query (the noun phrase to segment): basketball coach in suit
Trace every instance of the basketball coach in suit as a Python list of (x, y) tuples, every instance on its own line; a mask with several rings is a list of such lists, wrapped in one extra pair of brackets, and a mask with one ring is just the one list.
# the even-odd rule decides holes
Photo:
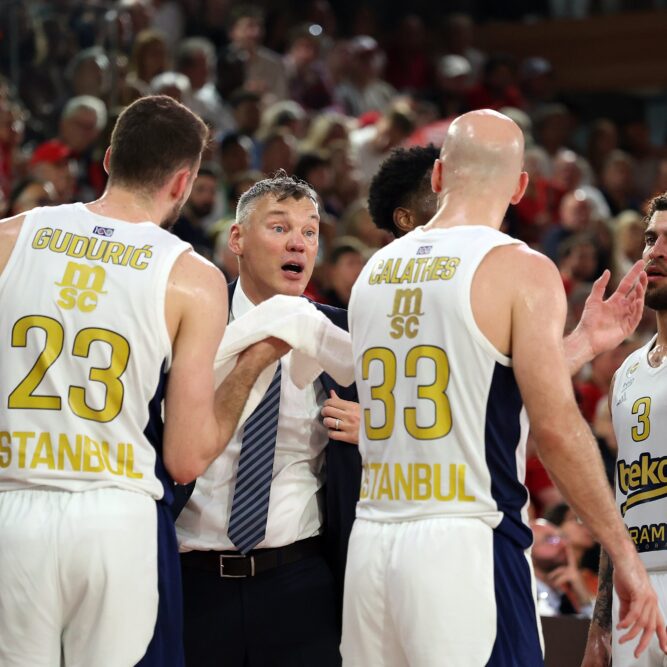
[[(297, 667), (341, 665), (339, 650), (343, 576), (347, 546), (360, 486), (361, 465), (357, 442), (358, 412), (355, 387), (341, 388), (326, 373), (301, 391), (289, 379), (290, 354), (281, 359), (268, 391), (243, 426), (239, 428), (225, 451), (199, 479), (177, 522), (183, 574), (186, 664), (190, 667)], [(236, 223), (231, 227), (229, 245), (239, 259), (239, 280), (229, 285), (230, 321), (248, 312), (255, 305), (277, 294), (302, 296), (312, 273), (318, 248), (319, 217), (316, 194), (307, 184), (282, 174), (256, 183), (238, 202)], [(325, 305), (313, 304), (339, 327), (347, 329), (347, 312)], [(322, 419), (321, 412), (326, 400), (328, 416)]]

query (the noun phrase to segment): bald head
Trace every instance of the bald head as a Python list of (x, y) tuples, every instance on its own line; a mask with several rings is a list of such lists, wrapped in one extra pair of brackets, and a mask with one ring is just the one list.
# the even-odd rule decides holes
[(440, 190), (444, 194), (455, 189), (470, 188), (470, 195), (479, 196), (481, 187), (492, 186), (494, 194), (509, 201), (517, 187), (522, 170), (524, 145), (523, 134), (518, 125), (507, 116), (491, 110), (478, 110), (464, 114), (456, 119), (449, 127), (441, 152), (440, 159), (442, 164)]

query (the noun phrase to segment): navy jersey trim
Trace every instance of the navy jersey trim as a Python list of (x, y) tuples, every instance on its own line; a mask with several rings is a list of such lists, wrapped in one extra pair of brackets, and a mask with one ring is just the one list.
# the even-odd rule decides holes
[(491, 479), (491, 494), (504, 517), (496, 530), (513, 540), (520, 548), (525, 549), (532, 543), (532, 533), (523, 521), (521, 512), (528, 499), (527, 490), (518, 479), (516, 452), (521, 436), (520, 414), (523, 406), (521, 395), (512, 368), (496, 363), (492, 377), (486, 409), (485, 432), (485, 456)]

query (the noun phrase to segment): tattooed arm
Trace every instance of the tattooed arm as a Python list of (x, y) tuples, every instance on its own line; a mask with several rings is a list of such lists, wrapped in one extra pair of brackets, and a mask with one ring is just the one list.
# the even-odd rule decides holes
[(613, 565), (606, 552), (602, 549), (600, 561), (599, 572), (598, 592), (592, 620), (590, 625), (587, 643), (582, 667), (607, 667), (611, 662), (612, 603), (612, 593)]

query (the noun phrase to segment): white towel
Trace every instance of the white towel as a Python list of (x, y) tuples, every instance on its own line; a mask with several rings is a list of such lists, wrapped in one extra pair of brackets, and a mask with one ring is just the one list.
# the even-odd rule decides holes
[[(291, 380), (301, 389), (314, 381), (322, 371), (326, 372), (340, 385), (347, 386), (354, 381), (354, 369), (351, 342), (349, 333), (336, 326), (310, 302), (301, 297), (278, 295), (261, 303), (228, 325), (215, 359), (214, 369), (216, 386), (233, 370), (239, 354), (250, 345), (271, 336), (279, 338), (292, 346)], [(256, 407), (268, 388), (277, 367), (274, 362), (261, 373), (251, 391), (238, 425), (242, 425)]]

